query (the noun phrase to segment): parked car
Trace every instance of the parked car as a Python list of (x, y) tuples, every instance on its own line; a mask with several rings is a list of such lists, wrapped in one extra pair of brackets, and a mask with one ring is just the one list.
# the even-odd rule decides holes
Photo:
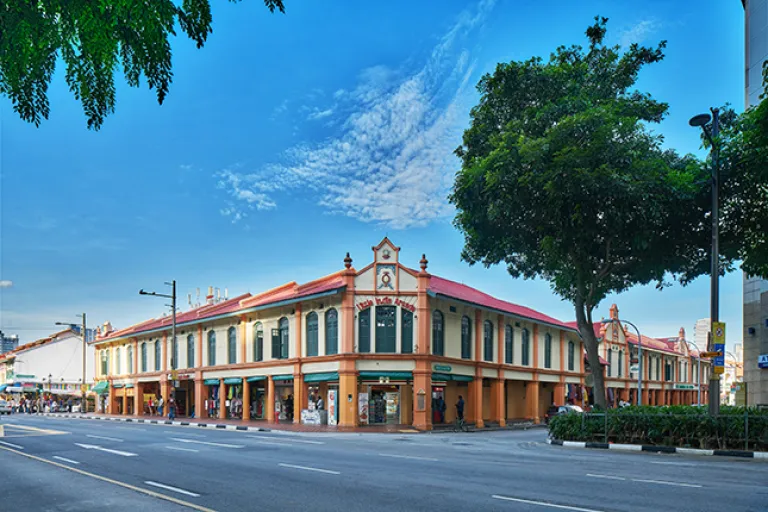
[(565, 405), (563, 406), (550, 406), (547, 411), (545, 415), (545, 423), (548, 424), (552, 417), (563, 414), (576, 413), (580, 414), (584, 412), (580, 406), (572, 405)]
[(5, 400), (0, 400), (0, 414), (6, 414), (10, 415), (12, 411), (11, 404)]

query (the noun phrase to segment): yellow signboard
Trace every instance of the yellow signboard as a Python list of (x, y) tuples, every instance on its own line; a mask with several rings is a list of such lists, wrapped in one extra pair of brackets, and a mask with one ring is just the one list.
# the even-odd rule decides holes
[(726, 324), (723, 322), (713, 322), (713, 332), (714, 336), (713, 343), (716, 344), (725, 344), (725, 330)]
[(717, 375), (720, 375), (724, 373), (724, 367), (720, 366), (717, 366), (713, 367), (713, 373)]

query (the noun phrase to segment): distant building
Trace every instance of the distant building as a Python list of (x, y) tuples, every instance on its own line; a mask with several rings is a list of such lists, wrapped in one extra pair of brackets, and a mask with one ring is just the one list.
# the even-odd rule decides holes
[(695, 324), (693, 342), (698, 346), (701, 351), (706, 351), (708, 348), (708, 337), (710, 330), (711, 322), (710, 318), (706, 318), (697, 320)]
[[(768, 404), (768, 369), (759, 369), (758, 364), (758, 356), (768, 354), (768, 280), (752, 277), (744, 274), (743, 291), (743, 339), (744, 345), (743, 364), (744, 378), (747, 388), (747, 405)], [(762, 72), (763, 64), (768, 58), (768, 0), (742, 0), (745, 11), (745, 107), (757, 105), (764, 89)]]
[(6, 335), (0, 331), (0, 354), (6, 353), (11, 351), (18, 347), (19, 343), (19, 339), (18, 335)]

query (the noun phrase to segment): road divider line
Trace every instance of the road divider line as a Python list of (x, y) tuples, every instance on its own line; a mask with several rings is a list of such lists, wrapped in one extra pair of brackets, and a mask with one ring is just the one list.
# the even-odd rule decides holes
[(0, 441), (0, 444), (13, 448), (21, 450), (22, 450), (25, 448), (22, 446), (6, 442)]
[(66, 458), (58, 456), (53, 456), (52, 458), (62, 461), (72, 464), (78, 465), (81, 463), (77, 461), (76, 461)]
[(228, 448), (243, 448), (245, 445), (240, 445), (221, 443), (210, 442), (193, 440), (189, 439), (175, 438), (170, 439), (180, 442), (186, 443), (190, 443), (214, 446)]
[(548, 507), (574, 511), (579, 512), (603, 512), (599, 510), (566, 505), (563, 505), (546, 502), (523, 499), (499, 495), (492, 495), (492, 498), (500, 500), (509, 501), (533, 505), (543, 506)]
[(608, 479), (619, 480), (626, 480), (626, 478), (611, 475), (591, 474), (586, 474), (586, 476), (596, 478)]
[(22, 452), (7, 448), (0, 447), (0, 450), (4, 450), (34, 460), (77, 473), (81, 475), (86, 476), (144, 494), (153, 497), (177, 504), (201, 512), (216, 512), (216, 511), (199, 505), (157, 492), (146, 489), (86, 471), (53, 461)]
[(415, 456), (402, 455), (392, 454), (379, 453), (378, 455), (382, 457), (398, 458), (403, 459), (419, 460), (437, 462), (439, 459), (434, 458)]
[(283, 463), (279, 463), (278, 466), (295, 469), (299, 469), (303, 470), (323, 473), (327, 474), (340, 475), (341, 473), (337, 471), (323, 469), (297, 465)]
[(122, 456), (128, 457), (133, 456), (137, 456), (138, 454), (130, 452), (123, 451), (110, 449), (95, 445), (75, 443), (75, 445), (88, 450), (93, 449)]
[[(300, 439), (285, 436), (278, 440), (281, 444), (288, 443), (300, 443), (307, 444), (322, 445), (326, 442)], [(276, 440), (277, 438), (273, 436), (251, 435), (246, 435), (246, 437), (257, 439), (262, 439), (272, 441)]]
[(189, 496), (194, 497), (198, 497), (201, 495), (196, 493), (182, 489), (151, 481), (145, 481), (144, 483), (151, 486), (156, 487), (175, 492)]
[(643, 479), (631, 479), (635, 482), (647, 483), (651, 483), (663, 485), (684, 487), (695, 488), (702, 488), (702, 485), (674, 482), (662, 481)]
[(123, 442), (123, 440), (118, 438), (109, 437), (93, 435), (88, 434), (86, 437), (97, 439), (112, 441), (119, 442)]
[(197, 453), (200, 451), (195, 449), (182, 448), (180, 447), (166, 446), (167, 449), (178, 451), (191, 452)]

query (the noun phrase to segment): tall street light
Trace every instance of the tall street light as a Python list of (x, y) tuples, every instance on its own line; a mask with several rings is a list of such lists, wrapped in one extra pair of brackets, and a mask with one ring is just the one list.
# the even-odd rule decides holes
[[(717, 140), (719, 133), (719, 108), (711, 108), (712, 115), (706, 113), (697, 115), (690, 119), (689, 124), (694, 127), (701, 127), (705, 136), (711, 145), (712, 165), (711, 173), (712, 187), (712, 238), (711, 271), (711, 294), (710, 298), (711, 318), (710, 332), (708, 339), (708, 351), (714, 351), (714, 335), (713, 331), (716, 322), (719, 322), (719, 189), (719, 165), (718, 160), (719, 154)], [(708, 403), (710, 415), (714, 416), (719, 413), (720, 380), (713, 370), (710, 374), (709, 395)]]
[(695, 342), (684, 340), (689, 346), (693, 345), (696, 349), (698, 353), (697, 361), (698, 359), (697, 380), (698, 392), (697, 401), (697, 405), (701, 406), (701, 351)]
[(621, 326), (622, 323), (628, 324), (634, 328), (637, 333), (638, 339), (638, 369), (637, 386), (636, 405), (638, 406), (642, 405), (642, 374), (643, 370), (642, 359), (642, 340), (640, 332), (636, 325), (631, 322), (617, 318), (615, 319), (605, 319), (600, 323), (606, 324), (616, 322)]
[(171, 361), (171, 369), (175, 371), (177, 366), (176, 355), (174, 348), (176, 345), (176, 281), (163, 283), (172, 287), (172, 291), (171, 295), (161, 294), (154, 292), (148, 292), (143, 289), (139, 291), (139, 295), (146, 295), (166, 298), (170, 298), (172, 302), (171, 304), (172, 314)]
[[(82, 323), (81, 327), (82, 347), (82, 366), (81, 407), (81, 414), (85, 414), (86, 404), (86, 343), (87, 338), (86, 321), (86, 313), (84, 313), (75, 316), (81, 318)], [(72, 323), (56, 322), (55, 325), (64, 325), (73, 327)]]

